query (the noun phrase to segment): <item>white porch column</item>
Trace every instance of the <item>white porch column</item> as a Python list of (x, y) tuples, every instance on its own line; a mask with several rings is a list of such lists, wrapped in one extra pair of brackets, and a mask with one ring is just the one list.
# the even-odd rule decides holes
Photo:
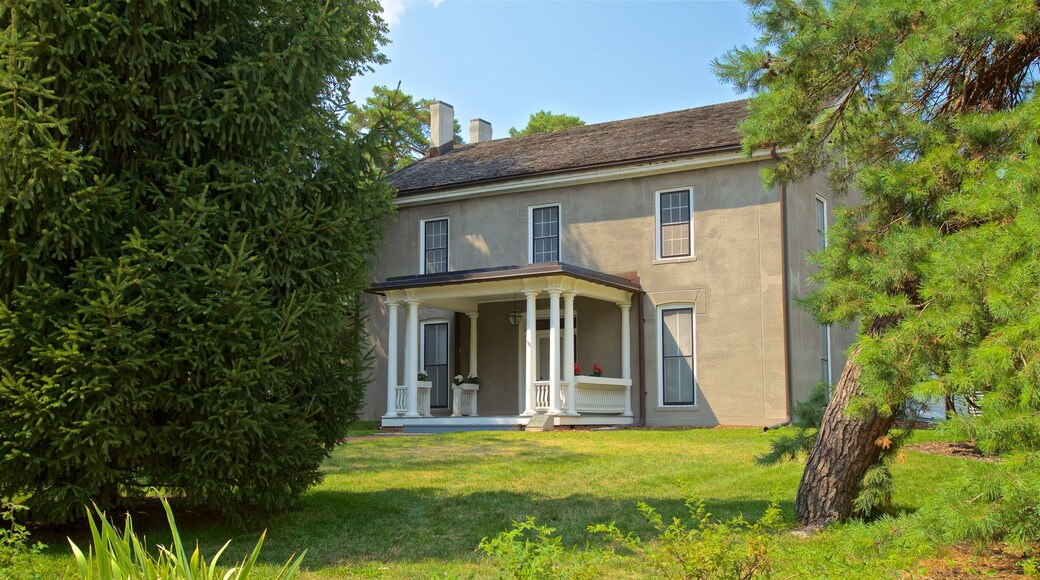
[(536, 298), (539, 292), (529, 290), (524, 292), (526, 299), (526, 308), (525, 357), (525, 410), (522, 415), (535, 415), (534, 404), (535, 359), (536, 325)]
[(478, 332), (477, 328), (478, 312), (471, 312), (466, 314), (468, 315), (470, 322), (470, 341), (469, 364), (469, 375), (479, 376), (477, 368), (477, 344)]
[[(631, 350), (630, 303), (626, 302), (624, 303), (618, 303), (621, 313), (621, 378), (631, 381)], [(625, 411), (623, 416), (633, 416), (631, 401), (631, 383), (626, 387), (625, 406)]]
[(417, 376), (419, 368), (419, 312), (420, 300), (406, 300), (407, 310), (406, 315), (405, 376), (405, 384), (407, 388), (407, 408), (406, 417), (418, 417)]
[(550, 300), (550, 329), (549, 360), (550, 402), (549, 415), (560, 415), (560, 296), (562, 291), (558, 289), (548, 289)]
[(563, 294), (564, 300), (564, 319), (565, 323), (564, 336), (564, 357), (563, 368), (567, 383), (566, 410), (566, 415), (577, 415), (575, 408), (575, 382), (574, 365), (575, 361), (574, 342), (574, 327), (573, 308), (575, 293), (570, 291)]
[(387, 363), (387, 409), (384, 418), (396, 417), (396, 390), (398, 378), (398, 312), (399, 304), (395, 301), (385, 301), (388, 313)]

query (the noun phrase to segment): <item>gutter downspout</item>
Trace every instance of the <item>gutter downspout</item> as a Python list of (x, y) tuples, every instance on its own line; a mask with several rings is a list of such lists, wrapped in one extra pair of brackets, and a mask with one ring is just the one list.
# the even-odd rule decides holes
[[(784, 330), (785, 389), (786, 399), (786, 420), (779, 425), (790, 423), (792, 416), (792, 401), (793, 397), (792, 384), (791, 337), (789, 306), (790, 302), (790, 289), (788, 269), (788, 255), (789, 251), (788, 226), (787, 186), (784, 182), (779, 187), (781, 253), (782, 281), (782, 322)], [(777, 148), (775, 144), (770, 147), (770, 154), (773, 160), (779, 163), (782, 159), (777, 152)]]
[(640, 388), (639, 415), (638, 422), (633, 426), (638, 427), (645, 427), (646, 419), (646, 401), (647, 397), (646, 382), (645, 343), (645, 315), (644, 302), (645, 292), (640, 292), (638, 300), (639, 312), (638, 321), (639, 325), (638, 330), (638, 338), (639, 342), (638, 353)]

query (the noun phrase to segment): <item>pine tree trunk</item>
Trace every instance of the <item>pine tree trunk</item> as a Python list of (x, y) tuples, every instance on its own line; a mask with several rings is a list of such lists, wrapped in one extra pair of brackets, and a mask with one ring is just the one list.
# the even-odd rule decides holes
[(859, 394), (860, 366), (854, 362), (858, 350), (857, 346), (851, 353), (825, 412), (816, 444), (810, 454), (798, 490), (795, 509), (798, 520), (809, 527), (821, 527), (829, 523), (846, 519), (852, 514), (854, 497), (858, 494), (859, 485), (868, 469), (877, 463), (882, 449), (876, 442), (887, 433), (894, 423), (894, 413), (884, 417), (873, 410), (865, 417), (852, 417), (845, 412), (850, 401)]

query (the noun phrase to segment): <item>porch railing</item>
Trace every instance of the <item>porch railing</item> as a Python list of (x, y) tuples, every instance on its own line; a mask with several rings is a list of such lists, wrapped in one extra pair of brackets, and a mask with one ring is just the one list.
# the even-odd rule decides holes
[[(624, 414), (629, 412), (628, 399), (630, 395), (631, 379), (625, 379), (602, 377), (576, 376), (574, 394), (576, 412), (581, 413), (612, 414)], [(551, 408), (550, 385), (549, 381), (534, 381), (534, 411), (545, 412)], [(562, 412), (567, 411), (568, 382), (560, 381), (560, 400), (558, 408)]]
[[(547, 411), (551, 408), (550, 385), (550, 381), (534, 381), (534, 407), (535, 411), (543, 412)], [(561, 393), (563, 390), (566, 383), (561, 382)], [(563, 398), (561, 394), (561, 401)]]
[[(432, 383), (428, 381), (419, 381), (417, 385), (417, 411), (420, 416), (431, 416), (430, 409), (430, 394), (432, 387)], [(395, 409), (398, 416), (404, 416), (407, 412), (407, 386), (395, 386)]]
[(463, 383), (459, 385), (453, 385), (453, 417), (465, 416), (477, 417), (477, 396), (479, 389), (478, 384), (467, 383)]
[(625, 413), (629, 410), (628, 403), (630, 394), (631, 380), (615, 378), (582, 376), (576, 376), (575, 381), (575, 410), (580, 413), (602, 413), (606, 414), (619, 413)]

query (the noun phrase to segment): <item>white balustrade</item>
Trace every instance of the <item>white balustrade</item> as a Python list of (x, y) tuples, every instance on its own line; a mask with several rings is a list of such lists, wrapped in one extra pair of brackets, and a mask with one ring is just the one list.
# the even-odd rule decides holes
[(577, 376), (575, 380), (575, 409), (580, 413), (625, 413), (628, 406), (628, 399), (632, 380), (601, 377)]
[(419, 416), (427, 417), (431, 416), (430, 409), (430, 398), (432, 387), (432, 381), (417, 381), (417, 407)]
[(464, 416), (477, 417), (477, 394), (479, 390), (479, 384), (463, 383), (459, 385), (453, 385), (453, 417)]
[(403, 416), (407, 410), (407, 386), (395, 386), (395, 411), (398, 416)]
[(550, 409), (550, 385), (549, 381), (534, 381), (534, 409), (537, 411), (543, 412)]

